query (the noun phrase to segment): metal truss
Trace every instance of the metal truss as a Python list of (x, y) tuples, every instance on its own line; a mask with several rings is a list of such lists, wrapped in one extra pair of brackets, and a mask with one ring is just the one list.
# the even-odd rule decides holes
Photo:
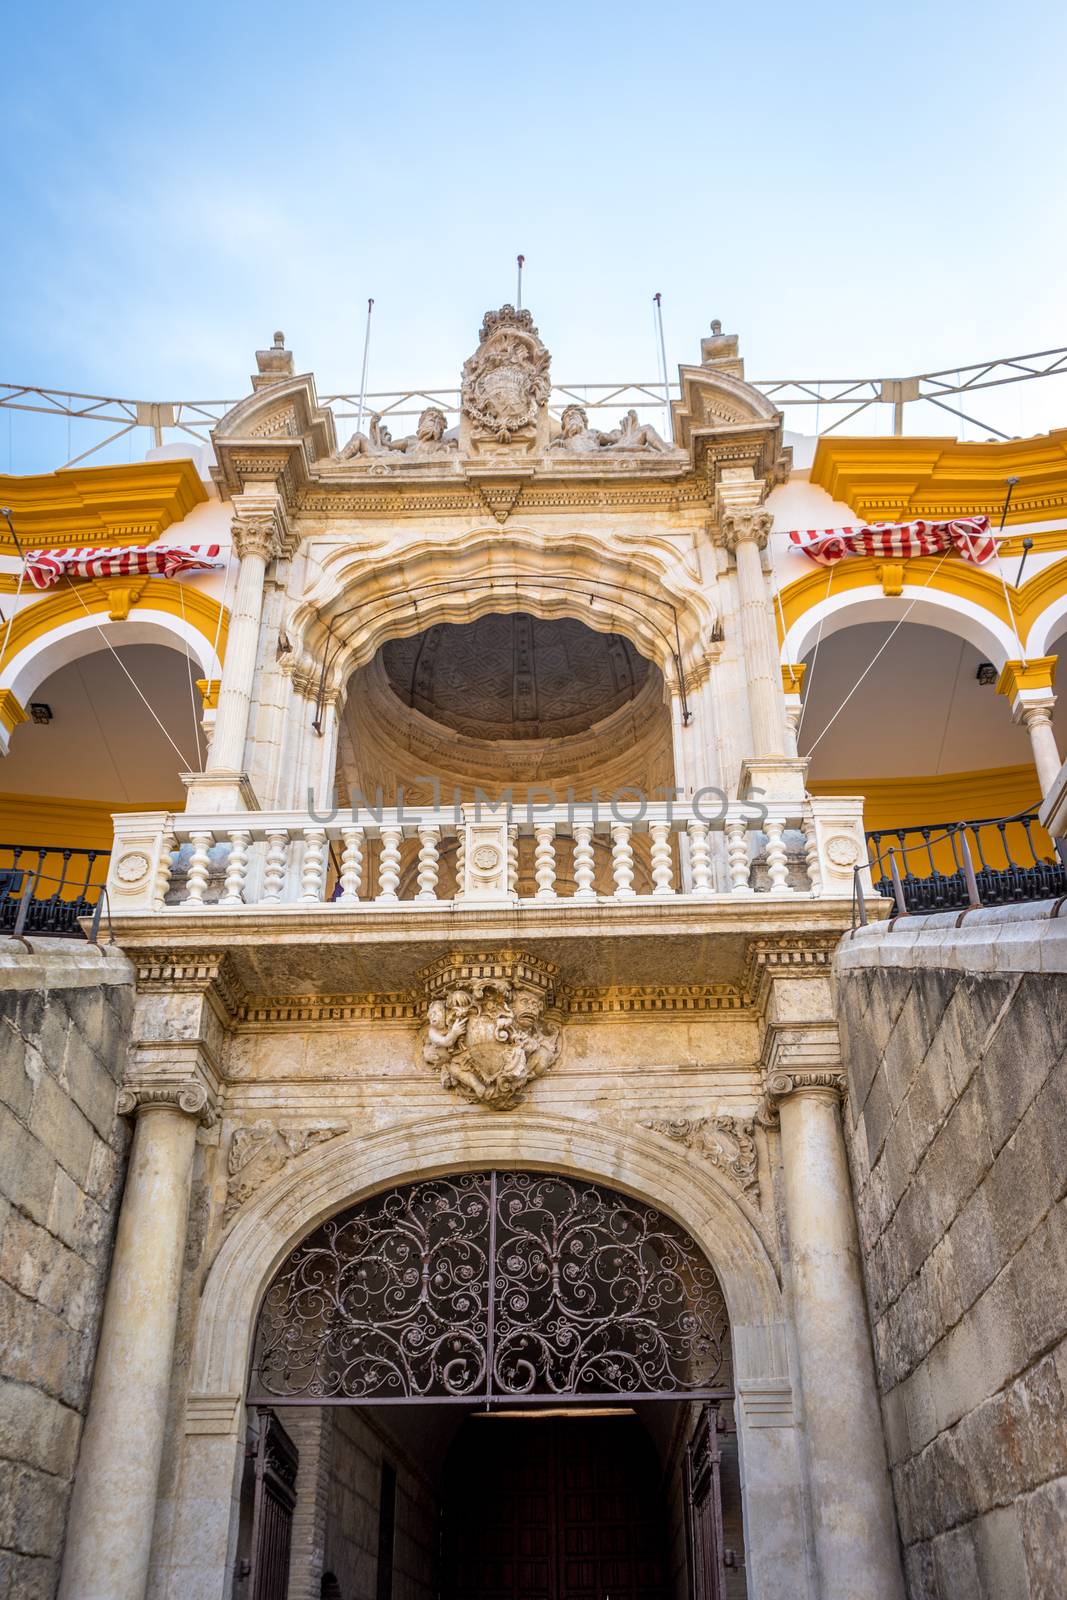
[[(892, 405), (894, 434), (902, 435), (905, 406), (925, 401), (1001, 439), (1009, 435), (948, 401), (952, 397), (1040, 378), (1067, 376), (1067, 346), (900, 378), (786, 379), (753, 380), (753, 385), (785, 411), (798, 407), (817, 407), (815, 435), (830, 434), (873, 406)], [(150, 429), (155, 445), (162, 445), (167, 432), (181, 432), (203, 443), (236, 400), (149, 401), (92, 395), (0, 381), (0, 408), (110, 426), (112, 430), (64, 463), (69, 468), (137, 429)], [(665, 406), (664, 384), (659, 380), (553, 385), (549, 409), (557, 417), (566, 404), (577, 403), (592, 411)], [(375, 414), (387, 419), (415, 418), (424, 408), (435, 405), (451, 417), (458, 415), (460, 395), (458, 388), (433, 388), (369, 392), (363, 399), (363, 417)], [(323, 396), (322, 403), (332, 408), (339, 422), (355, 422), (359, 415), (359, 391), (348, 390)], [(669, 385), (670, 399), (678, 399), (679, 385)], [(822, 411), (832, 414), (823, 426)]]

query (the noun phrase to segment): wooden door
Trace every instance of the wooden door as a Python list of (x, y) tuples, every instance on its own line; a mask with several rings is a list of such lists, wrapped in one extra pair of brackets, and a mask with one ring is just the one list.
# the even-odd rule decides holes
[(639, 1421), (629, 1418), (509, 1419), (496, 1417), (469, 1419), (457, 1440), (446, 1467), (443, 1540), (445, 1600), (665, 1600), (665, 1521), (658, 1459)]

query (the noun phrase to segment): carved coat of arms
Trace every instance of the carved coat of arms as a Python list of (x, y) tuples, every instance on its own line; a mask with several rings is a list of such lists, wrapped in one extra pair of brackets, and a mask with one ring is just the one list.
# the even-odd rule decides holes
[(536, 987), (513, 983), (503, 976), (463, 979), (430, 1000), (421, 1045), (424, 1062), (438, 1071), (443, 1088), (458, 1089), (468, 1100), (498, 1109), (511, 1109), (530, 1085), (553, 1065), (561, 1051), (561, 1025), (545, 1018), (545, 994)]
[(475, 433), (507, 445), (515, 436), (533, 433), (550, 395), (549, 355), (528, 312), (506, 305), (496, 311), (487, 312), (481, 327), (479, 348), (465, 363), (462, 374), (461, 409)]

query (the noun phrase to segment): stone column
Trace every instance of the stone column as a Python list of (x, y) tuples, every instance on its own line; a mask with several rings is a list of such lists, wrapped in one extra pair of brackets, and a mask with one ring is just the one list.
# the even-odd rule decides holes
[(137, 1116), (100, 1333), (88, 1415), (83, 1435), (69, 1517), (59, 1600), (143, 1600), (149, 1564), (170, 1381), (197, 1122), (208, 1117), (208, 1096), (203, 1084), (190, 1080), (184, 1084), (122, 1089), (118, 1111)]
[(1057, 661), (1056, 656), (1006, 662), (997, 684), (997, 692), (1009, 697), (1014, 722), (1023, 722), (1029, 735), (1042, 796), (1047, 798), (1056, 782), (1062, 764), (1051, 722), (1056, 699), (1053, 690)]
[(240, 562), (234, 604), (229, 625), (225, 657), (207, 769), (209, 773), (239, 774), (243, 769), (244, 753), (258, 650), (266, 565), (279, 551), (277, 520), (273, 513), (235, 517), (232, 524), (233, 545)]
[(779, 1113), (792, 1292), (808, 1454), (819, 1600), (902, 1600), (903, 1592), (895, 1516), (887, 1467), (840, 1108), (845, 1081), (836, 1058), (836, 1027), (785, 1030), (772, 1036), (772, 1056), (799, 1052), (829, 1058), (831, 1071), (770, 1071), (765, 1081), (768, 1105)]
[(725, 509), (720, 520), (720, 530), (727, 549), (734, 555), (737, 574), (740, 624), (747, 676), (754, 756), (784, 756), (786, 752), (784, 717), (781, 704), (780, 672), (767, 586), (763, 571), (761, 553), (768, 541), (772, 520), (771, 514), (761, 509)]

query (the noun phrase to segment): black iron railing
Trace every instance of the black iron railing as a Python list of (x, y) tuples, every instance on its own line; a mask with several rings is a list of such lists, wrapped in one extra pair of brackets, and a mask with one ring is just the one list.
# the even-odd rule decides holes
[(874, 890), (911, 914), (965, 909), (978, 905), (1001, 906), (1067, 895), (1067, 874), (1057, 846), (1047, 838), (1035, 808), (1009, 817), (934, 824), (867, 832), (868, 853)]
[(0, 933), (19, 933), (81, 938), (80, 919), (94, 914), (106, 880), (110, 851), (43, 845), (0, 844)]

